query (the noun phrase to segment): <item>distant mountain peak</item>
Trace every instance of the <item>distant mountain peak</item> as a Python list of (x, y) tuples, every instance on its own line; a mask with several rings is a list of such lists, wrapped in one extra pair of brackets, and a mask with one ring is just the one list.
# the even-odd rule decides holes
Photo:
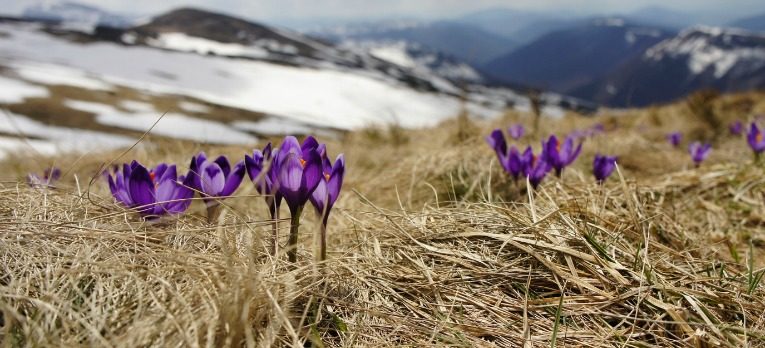
[(714, 72), (714, 77), (721, 78), (737, 65), (750, 61), (765, 63), (765, 35), (753, 33), (738, 29), (703, 26), (698, 26), (683, 31), (674, 38), (666, 40), (647, 50), (644, 56), (649, 60), (658, 61), (668, 57), (676, 59), (686, 59), (688, 68), (692, 74), (700, 74), (712, 68)]
[(134, 19), (107, 11), (92, 5), (83, 4), (75, 2), (63, 1), (53, 1), (48, 0), (38, 2), (24, 9), (22, 13), (22, 17), (28, 19), (60, 23), (68, 28), (79, 29), (78, 31), (91, 31), (97, 25), (118, 28), (124, 28), (133, 25)]

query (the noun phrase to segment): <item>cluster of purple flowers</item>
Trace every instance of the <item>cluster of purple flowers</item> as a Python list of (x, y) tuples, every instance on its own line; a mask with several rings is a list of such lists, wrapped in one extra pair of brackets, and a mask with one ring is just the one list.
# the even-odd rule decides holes
[[(703, 161), (707, 159), (712, 149), (711, 144), (707, 143), (703, 143), (696, 141), (689, 144), (688, 148), (688, 152), (695, 166), (699, 167)], [(668, 142), (674, 147), (679, 147), (682, 141), (683, 135), (679, 132), (673, 132), (666, 135), (666, 137)], [(731, 133), (735, 134), (733, 125), (731, 127)]]
[(32, 187), (40, 188), (44, 188), (55, 187), (55, 183), (60, 179), (61, 175), (61, 170), (52, 166), (51, 168), (45, 169), (42, 176), (38, 175), (35, 173), (29, 173), (26, 178), (27, 184)]
[(573, 136), (569, 136), (561, 143), (555, 135), (551, 135), (547, 140), (542, 142), (542, 150), (537, 156), (530, 145), (522, 152), (515, 145), (509, 146), (501, 129), (496, 129), (485, 139), (495, 152), (501, 165), (506, 172), (511, 175), (516, 182), (521, 178), (527, 178), (532, 187), (536, 189), (550, 171), (555, 170), (556, 176), (560, 177), (564, 169), (575, 161), (581, 152), (582, 143), (575, 145), (575, 140)]
[[(128, 208), (136, 211), (146, 219), (154, 219), (167, 215), (181, 214), (187, 210), (195, 193), (199, 194), (208, 209), (208, 221), (214, 221), (222, 201), (233, 194), (241, 184), (246, 173), (254, 184), (257, 191), (265, 196), (276, 234), (276, 222), (281, 201), (285, 201), (290, 210), (292, 222), (288, 254), (290, 261), (296, 261), (296, 249), (299, 221), (305, 204), (310, 201), (322, 220), (321, 260), (326, 258), (326, 230), (329, 214), (341, 191), (345, 168), (344, 158), (341, 153), (332, 165), (325, 146), (309, 135), (301, 145), (295, 137), (287, 136), (279, 148), (273, 149), (270, 143), (262, 150), (257, 150), (232, 166), (224, 155), (210, 161), (203, 151), (192, 157), (188, 173), (178, 176), (176, 166), (163, 163), (149, 169), (136, 161), (113, 170), (113, 174), (105, 173), (112, 194), (116, 201)], [(277, 251), (278, 235), (274, 235), (272, 253)]]

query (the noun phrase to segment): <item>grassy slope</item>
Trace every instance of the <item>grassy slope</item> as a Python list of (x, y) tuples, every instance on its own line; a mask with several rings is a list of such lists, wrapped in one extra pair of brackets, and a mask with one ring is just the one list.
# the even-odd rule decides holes
[[(544, 121), (542, 133), (563, 133), (602, 121), (614, 130), (586, 141), (581, 159), (558, 180), (550, 177), (532, 198), (504, 178), (483, 138), (492, 128), (529, 117), (515, 114), (489, 124), (449, 122), (431, 130), (365, 130), (328, 144), (332, 152), (345, 151), (349, 168), (345, 189), (330, 222), (330, 257), (320, 278), (312, 261), (312, 239), (317, 226), (312, 210), (305, 213), (298, 267), (293, 270), (283, 256), (276, 260), (266, 254), (270, 225), (262, 198), (248, 185), (242, 186), (218, 225), (206, 225), (202, 202), (194, 203), (190, 216), (149, 226), (114, 205), (102, 180), (87, 183), (103, 162), (136, 159), (147, 162), (174, 161), (184, 166), (200, 145), (175, 143), (139, 148), (118, 159), (118, 153), (49, 159), (22, 156), (4, 163), (0, 185), (0, 266), (0, 307), (4, 314), (3, 341), (11, 346), (239, 346), (300, 345), (305, 341), (330, 346), (550, 346), (553, 339), (565, 346), (697, 346), (705, 344), (765, 346), (765, 289), (749, 280), (763, 265), (765, 215), (763, 165), (754, 165), (743, 138), (721, 137), (709, 161), (698, 169), (691, 168), (687, 154), (664, 143), (664, 133), (678, 128), (697, 137), (708, 137), (713, 131), (690, 113), (684, 104), (629, 112), (616, 116), (609, 112), (592, 119), (572, 117), (562, 121)], [(724, 122), (765, 112), (763, 94), (722, 97), (713, 107)], [(60, 189), (51, 192), (29, 189), (15, 180), (28, 170), (39, 170), (53, 161), (67, 172)], [(620, 155), (621, 172), (603, 187), (595, 186), (588, 170), (595, 152)], [(248, 148), (204, 148), (210, 156), (222, 153), (240, 157)], [(286, 236), (287, 221), (279, 225)]]

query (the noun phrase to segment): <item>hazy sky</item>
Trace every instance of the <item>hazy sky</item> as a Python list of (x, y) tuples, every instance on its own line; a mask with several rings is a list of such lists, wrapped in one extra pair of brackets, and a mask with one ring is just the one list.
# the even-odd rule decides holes
[[(623, 13), (647, 6), (658, 5), (680, 11), (711, 15), (718, 14), (726, 18), (738, 17), (765, 12), (765, 1), (761, 0), (253, 0), (247, 1), (233, 0), (73, 0), (76, 2), (87, 3), (111, 10), (137, 14), (153, 14), (184, 5), (203, 7), (254, 19), (273, 21), (284, 19), (304, 19), (321, 17), (353, 18), (358, 19), (396, 17), (401, 16), (430, 19), (452, 17), (478, 10), (496, 7), (506, 7), (526, 10), (561, 11), (574, 12), (578, 14), (608, 14)], [(0, 0), (0, 12), (12, 14), (18, 13), (25, 7), (41, 1), (29, 0)]]

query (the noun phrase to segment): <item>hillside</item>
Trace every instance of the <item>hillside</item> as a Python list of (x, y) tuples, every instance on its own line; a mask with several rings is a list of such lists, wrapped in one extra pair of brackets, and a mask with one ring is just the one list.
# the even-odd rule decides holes
[(761, 14), (749, 17), (740, 19), (732, 22), (727, 25), (734, 28), (739, 28), (751, 31), (758, 32), (765, 32), (765, 14)]
[(589, 96), (587, 99), (617, 107), (632, 106), (642, 106), (672, 101), (700, 89), (710, 88), (725, 92), (752, 90), (765, 88), (765, 36), (740, 30), (708, 27), (695, 27), (687, 30), (650, 48), (640, 55), (599, 79), (570, 93), (580, 97)]
[[(253, 145), (224, 147), (171, 141), (150, 148), (50, 157), (21, 153), (0, 163), (0, 210), (3, 277), (0, 282), (3, 319), (0, 339), (17, 346), (349, 346), (591, 346), (757, 347), (765, 345), (765, 288), (761, 282), (765, 239), (763, 164), (753, 162), (745, 138), (723, 134), (713, 145), (711, 156), (696, 169), (684, 148), (688, 141), (709, 139), (716, 130), (681, 103), (654, 108), (602, 112), (598, 116), (542, 120), (539, 134), (521, 139), (517, 145), (536, 144), (550, 133), (561, 135), (602, 125), (605, 131), (586, 139), (579, 159), (558, 178), (548, 177), (535, 193), (515, 186), (500, 169), (484, 138), (492, 129), (520, 122), (530, 127), (533, 119), (524, 112), (511, 112), (493, 121), (451, 120), (426, 129), (367, 128), (336, 138), (321, 137), (333, 155), (344, 152), (348, 169), (342, 193), (329, 219), (329, 260), (321, 266), (312, 261), (318, 220), (308, 208), (301, 223), (297, 265), (269, 255), (266, 239), (272, 231), (266, 205), (248, 180), (225, 203), (224, 212), (214, 224), (206, 223), (204, 203), (194, 202), (189, 214), (151, 224), (115, 204), (100, 171), (133, 158), (153, 166), (161, 161), (176, 162), (184, 173), (190, 157), (201, 150), (239, 160)], [(718, 97), (708, 105), (720, 123), (751, 120), (765, 111), (765, 94), (751, 93)], [(56, 189), (32, 189), (20, 181), (29, 171), (40, 172), (51, 164), (61, 167), (63, 175)], [(591, 161), (596, 152), (618, 156), (619, 170), (601, 186), (590, 175)], [(663, 139), (669, 131), (681, 131), (687, 136), (682, 148), (673, 148)], [(278, 224), (286, 230), (286, 218)]]
[(370, 41), (374, 42), (401, 41), (429, 48), (457, 58), (475, 66), (479, 66), (504, 53), (516, 47), (517, 43), (510, 39), (484, 30), (479, 27), (462, 23), (449, 21), (434, 21), (436, 22), (392, 23), (362, 23), (324, 28), (320, 30), (311, 31), (311, 35), (316, 35), (340, 42), (351, 40), (356, 41)]
[(486, 64), (483, 69), (487, 74), (496, 78), (565, 93), (587, 84), (636, 56), (641, 55), (645, 50), (669, 36), (669, 32), (660, 28), (631, 23), (621, 18), (602, 18), (595, 19), (547, 34), (532, 42)]

